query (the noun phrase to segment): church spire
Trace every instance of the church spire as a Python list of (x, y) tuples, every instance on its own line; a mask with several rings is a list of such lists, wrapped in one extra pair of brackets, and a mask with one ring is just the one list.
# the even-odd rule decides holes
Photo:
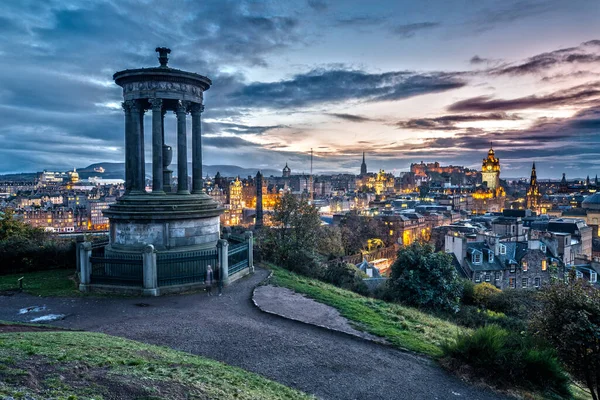
[(366, 175), (367, 173), (367, 169), (365, 156), (365, 152), (363, 152), (363, 158), (361, 166), (360, 174), (362, 175)]

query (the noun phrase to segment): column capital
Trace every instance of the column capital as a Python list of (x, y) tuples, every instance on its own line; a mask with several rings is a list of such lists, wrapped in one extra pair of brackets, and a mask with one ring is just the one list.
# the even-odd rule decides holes
[(123, 109), (127, 112), (138, 112), (142, 109), (138, 101), (134, 100), (128, 100), (122, 103), (122, 105)]
[(189, 101), (178, 101), (175, 111), (176, 114), (185, 114), (189, 111), (188, 110), (190, 103)]
[(163, 100), (159, 98), (150, 98), (148, 100), (151, 106), (152, 110), (152, 111), (156, 111), (158, 112), (162, 110), (162, 108)]
[(204, 105), (199, 103), (192, 103), (190, 107), (190, 110), (192, 114), (200, 113), (204, 112)]

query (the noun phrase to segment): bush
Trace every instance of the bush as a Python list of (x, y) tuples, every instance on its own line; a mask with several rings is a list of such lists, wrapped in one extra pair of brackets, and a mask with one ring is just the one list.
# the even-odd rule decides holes
[(389, 283), (390, 289), (396, 299), (413, 306), (437, 309), (457, 311), (463, 289), (450, 255), (440, 252), (434, 253), (432, 245), (415, 242), (411, 245), (400, 249), (396, 260), (392, 266), (391, 279)]
[(540, 306), (539, 295), (538, 291), (531, 289), (521, 289), (517, 290), (513, 289), (506, 289), (493, 295), (488, 298), (486, 306), (490, 309), (518, 319), (528, 320), (534, 311), (538, 310)]
[(487, 282), (483, 282), (474, 286), (473, 295), (474, 300), (477, 305), (482, 306), (486, 306), (491, 298), (501, 292), (499, 289)]
[(522, 331), (527, 330), (527, 324), (525, 321), (512, 317), (507, 316), (503, 313), (497, 312), (489, 309), (485, 310), (480, 309), (475, 306), (470, 305), (466, 306), (462, 306), (458, 312), (444, 315), (441, 316), (455, 323), (470, 328), (480, 328), (492, 324), (496, 324), (506, 329), (516, 331)]
[(578, 380), (586, 385), (595, 399), (600, 398), (600, 291), (588, 283), (580, 279), (575, 279), (575, 272), (573, 271), (570, 278), (570, 285), (559, 282), (553, 284), (543, 290), (540, 297), (542, 308), (534, 317), (532, 325), (537, 334), (549, 341), (557, 350), (560, 357), (571, 374)]
[(535, 340), (531, 337), (506, 330), (496, 325), (489, 325), (478, 329), (471, 333), (460, 334), (455, 341), (446, 343), (442, 346), (445, 355), (456, 364), (465, 364), (469, 366), (472, 374), (496, 385), (511, 385), (543, 392), (546, 397), (555, 396), (569, 396), (569, 379), (563, 370), (556, 356), (556, 352), (545, 344)]
[(461, 279), (463, 289), (462, 292), (461, 299), (461, 303), (464, 305), (473, 305), (475, 304), (474, 293), (474, 289), (475, 285), (471, 280), (465, 279)]
[(76, 262), (75, 242), (68, 240), (48, 239), (41, 241), (20, 236), (16, 236), (5, 240), (0, 241), (0, 274), (9, 274), (63, 268), (75, 268)]
[(363, 295), (368, 295), (369, 291), (363, 279), (368, 277), (365, 274), (352, 264), (340, 262), (341, 263), (333, 263), (326, 268), (324, 273), (323, 280), (341, 288), (353, 291)]

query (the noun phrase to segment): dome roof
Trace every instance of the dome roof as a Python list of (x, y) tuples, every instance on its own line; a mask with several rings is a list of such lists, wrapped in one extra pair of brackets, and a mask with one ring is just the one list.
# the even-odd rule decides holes
[(585, 198), (582, 203), (582, 208), (589, 209), (596, 209), (600, 210), (600, 192), (597, 192), (592, 195)]

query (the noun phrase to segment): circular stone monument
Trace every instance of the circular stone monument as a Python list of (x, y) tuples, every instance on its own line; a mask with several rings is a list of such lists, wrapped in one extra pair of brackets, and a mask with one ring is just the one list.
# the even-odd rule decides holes
[[(220, 227), (219, 217), (223, 210), (213, 199), (202, 191), (201, 114), (203, 110), (203, 95), (213, 82), (205, 76), (168, 67), (169, 48), (157, 48), (160, 63), (158, 67), (125, 70), (115, 73), (113, 77), (117, 85), (122, 86), (124, 101), (122, 105), (125, 115), (125, 195), (103, 212), (110, 219), (110, 243), (106, 250), (107, 254), (124, 253), (139, 253), (147, 245), (151, 244), (159, 252), (176, 253), (215, 247), (219, 238)], [(172, 156), (172, 148), (165, 143), (164, 119), (168, 111), (173, 111), (177, 120), (177, 188), (171, 188), (172, 171), (168, 169)], [(151, 110), (152, 116), (151, 136), (152, 158), (152, 192), (146, 192), (144, 113)], [(186, 124), (187, 114), (191, 115), (192, 170), (191, 191), (188, 185), (188, 154)]]

